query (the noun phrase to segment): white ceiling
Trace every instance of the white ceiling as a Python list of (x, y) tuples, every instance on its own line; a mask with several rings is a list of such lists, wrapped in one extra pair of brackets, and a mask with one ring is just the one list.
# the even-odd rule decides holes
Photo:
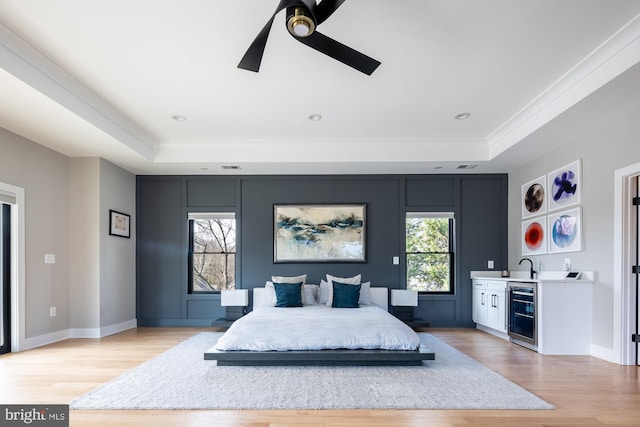
[[(459, 164), (478, 164), (474, 172), (503, 172), (525, 161), (532, 151), (541, 154), (547, 127), (562, 135), (581, 123), (577, 113), (590, 117), (602, 108), (603, 92), (616, 107), (638, 102), (640, 47), (640, 0), (348, 0), (317, 30), (383, 63), (370, 77), (296, 42), (285, 30), (283, 11), (275, 18), (259, 74), (236, 68), (239, 60), (277, 6), (278, 0), (221, 1), (217, 0), (0, 0), (0, 126), (69, 156), (100, 156), (138, 174), (432, 173), (453, 172)], [(472, 113), (466, 121), (453, 119), (460, 112)], [(241, 170), (222, 170), (221, 165), (240, 165)], [(309, 121), (309, 114), (321, 113), (322, 121)], [(187, 121), (172, 120), (173, 115), (185, 115)]]

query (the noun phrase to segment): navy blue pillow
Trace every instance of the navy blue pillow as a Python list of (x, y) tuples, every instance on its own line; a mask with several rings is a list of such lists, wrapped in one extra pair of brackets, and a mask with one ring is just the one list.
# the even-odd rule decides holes
[(359, 301), (361, 285), (346, 284), (333, 281), (333, 293), (332, 308), (359, 308)]
[(276, 297), (276, 307), (301, 307), (303, 306), (301, 298), (302, 298), (301, 293), (303, 282), (299, 282), (297, 283), (273, 283), (275, 291)]

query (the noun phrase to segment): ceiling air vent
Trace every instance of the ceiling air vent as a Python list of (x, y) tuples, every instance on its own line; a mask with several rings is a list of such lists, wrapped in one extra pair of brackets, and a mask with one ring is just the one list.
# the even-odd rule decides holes
[(461, 164), (463, 165), (458, 165), (456, 169), (473, 169), (477, 167), (479, 165), (475, 164)]
[(239, 165), (222, 165), (221, 168), (227, 170), (237, 170), (241, 169)]

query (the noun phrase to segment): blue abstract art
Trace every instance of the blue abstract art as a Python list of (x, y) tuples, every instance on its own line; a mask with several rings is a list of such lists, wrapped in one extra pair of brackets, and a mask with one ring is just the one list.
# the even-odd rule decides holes
[(576, 208), (561, 212), (549, 216), (548, 220), (550, 233), (549, 252), (553, 253), (579, 251), (581, 250), (581, 208)]
[(549, 195), (548, 199), (549, 205), (549, 211), (560, 209), (580, 203), (582, 182), (581, 181), (581, 164), (579, 160), (571, 163), (548, 174)]
[(356, 205), (274, 205), (274, 262), (366, 262), (366, 203)]

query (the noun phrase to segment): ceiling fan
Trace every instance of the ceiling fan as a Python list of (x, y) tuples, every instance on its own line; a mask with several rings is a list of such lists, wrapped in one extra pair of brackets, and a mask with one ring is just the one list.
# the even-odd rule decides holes
[(370, 76), (380, 64), (380, 62), (351, 48), (316, 31), (316, 28), (332, 15), (345, 0), (322, 0), (319, 4), (314, 0), (281, 0), (272, 16), (254, 40), (239, 63), (237, 68), (258, 72), (270, 30), (275, 17), (281, 10), (286, 9), (286, 22), (289, 33), (298, 41), (347, 65)]

